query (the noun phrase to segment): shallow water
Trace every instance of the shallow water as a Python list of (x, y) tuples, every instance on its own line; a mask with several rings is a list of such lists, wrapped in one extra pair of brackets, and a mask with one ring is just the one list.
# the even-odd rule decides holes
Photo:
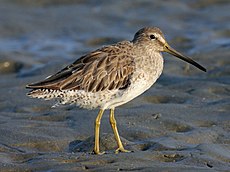
[[(230, 5), (229, 1), (206, 0), (194, 1), (147, 1), (117, 1), (113, 2), (105, 1), (74, 1), (70, 0), (60, 1), (55, 0), (37, 1), (18, 0), (13, 2), (2, 0), (0, 4), (0, 101), (0, 171), (81, 171), (85, 170), (96, 171), (102, 170), (111, 171), (119, 170), (130, 171), (230, 171), (230, 118), (229, 114), (230, 110), (230, 49)], [(94, 121), (97, 114), (97, 110), (89, 111), (71, 106), (52, 108), (53, 102), (31, 99), (26, 96), (25, 84), (40, 80), (60, 69), (82, 55), (103, 45), (109, 44), (126, 39), (131, 40), (135, 32), (142, 27), (150, 25), (157, 26), (162, 29), (169, 43), (178, 50), (192, 57), (207, 68), (208, 72), (204, 73), (165, 53), (165, 65), (163, 74), (156, 84), (146, 93), (125, 105), (116, 109), (116, 117), (120, 133), (127, 149), (134, 151), (128, 154), (112, 154), (116, 147), (109, 124), (108, 111), (103, 117), (101, 129), (101, 149), (108, 153), (99, 157), (91, 154), (93, 145)]]

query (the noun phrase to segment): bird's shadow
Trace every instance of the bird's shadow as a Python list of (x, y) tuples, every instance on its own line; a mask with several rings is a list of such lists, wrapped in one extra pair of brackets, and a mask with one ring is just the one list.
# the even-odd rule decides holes
[[(69, 152), (74, 152), (72, 153), (81, 152), (92, 152), (94, 148), (94, 136), (91, 136), (84, 140), (75, 140), (69, 143)], [(100, 137), (100, 150), (103, 151), (114, 151), (118, 148), (117, 147), (116, 141), (113, 134), (103, 133)], [(124, 146), (131, 149), (132, 151), (132, 142), (129, 141), (123, 138), (121, 138), (122, 142)]]

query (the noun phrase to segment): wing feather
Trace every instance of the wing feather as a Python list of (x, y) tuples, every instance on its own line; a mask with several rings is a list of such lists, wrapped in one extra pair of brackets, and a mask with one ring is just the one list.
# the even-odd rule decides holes
[(126, 42), (121, 43), (120, 49), (118, 44), (115, 46), (108, 46), (97, 50), (87, 55), (82, 57), (55, 74), (48, 78), (43, 81), (33, 84), (28, 85), (27, 88), (33, 88), (31, 89), (42, 88), (50, 89), (71, 90), (84, 90), (88, 92), (96, 92), (106, 90), (122, 89), (129, 85), (130, 79), (134, 71), (135, 67), (134, 59), (132, 55), (128, 54), (123, 50), (124, 44), (127, 44), (127, 48), (133, 48)]

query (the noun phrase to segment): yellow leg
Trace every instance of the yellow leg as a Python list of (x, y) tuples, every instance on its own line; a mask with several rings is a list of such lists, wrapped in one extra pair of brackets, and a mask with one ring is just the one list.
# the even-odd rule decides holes
[(122, 152), (131, 152), (129, 151), (124, 149), (123, 145), (120, 139), (117, 127), (116, 122), (114, 115), (114, 109), (111, 109), (110, 114), (110, 123), (114, 133), (116, 141), (117, 141), (118, 149), (116, 149), (115, 153)]
[(102, 154), (105, 152), (100, 152), (99, 143), (99, 137), (100, 125), (101, 119), (104, 111), (105, 110), (101, 109), (100, 110), (97, 117), (95, 121), (95, 140), (94, 153), (97, 154)]

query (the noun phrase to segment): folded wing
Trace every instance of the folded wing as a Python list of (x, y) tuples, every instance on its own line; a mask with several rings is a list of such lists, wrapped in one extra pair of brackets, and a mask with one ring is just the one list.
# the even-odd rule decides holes
[(109, 46), (95, 51), (82, 57), (74, 62), (73, 64), (69, 65), (60, 71), (53, 75), (40, 82), (28, 85), (27, 84), (27, 88), (36, 89), (42, 89), (65, 90), (83, 90), (89, 92), (95, 92), (107, 90), (122, 89), (127, 87), (130, 83), (130, 79), (133, 73), (135, 66), (132, 56), (126, 53), (123, 49), (116, 45), (117, 46)]

